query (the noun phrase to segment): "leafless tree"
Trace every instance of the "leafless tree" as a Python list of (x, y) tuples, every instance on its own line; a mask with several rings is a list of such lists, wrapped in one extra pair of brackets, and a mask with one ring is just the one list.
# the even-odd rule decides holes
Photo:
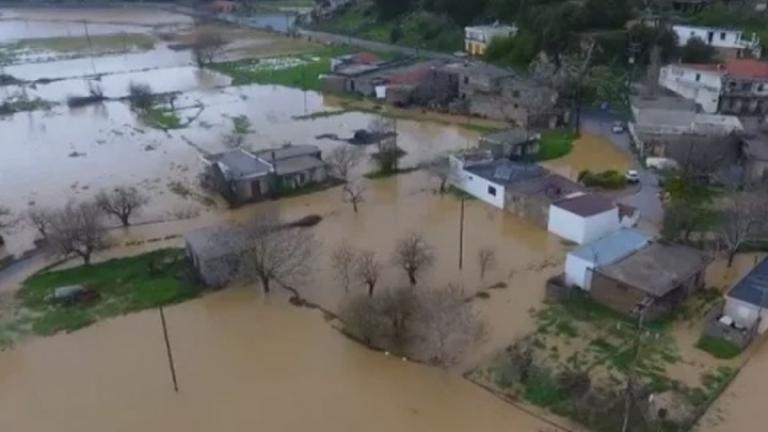
[(142, 111), (148, 111), (155, 103), (155, 96), (150, 85), (145, 83), (140, 83), (130, 82), (128, 89), (129, 94), (128, 96), (131, 106), (135, 109)]
[(122, 186), (116, 188), (109, 192), (105, 191), (99, 192), (96, 197), (96, 203), (107, 215), (117, 217), (125, 228), (130, 225), (130, 220), (131, 216), (140, 211), (144, 205), (148, 204), (148, 198), (135, 188)]
[(460, 286), (451, 285), (443, 289), (430, 289), (419, 293), (420, 299), (419, 321), (418, 332), (422, 335), (419, 339), (424, 341), (423, 349), (427, 358), (434, 363), (445, 365), (455, 362), (469, 345), (482, 338), (485, 332), (485, 327), (473, 310), (471, 303), (467, 302), (465, 292)]
[(273, 281), (284, 285), (304, 280), (310, 274), (318, 245), (310, 228), (286, 226), (275, 212), (267, 212), (256, 216), (246, 227), (245, 240), (248, 246), (241, 258), (243, 277), (259, 281), (265, 293), (269, 293)]
[(227, 43), (226, 39), (218, 32), (213, 30), (205, 29), (196, 32), (193, 36), (191, 46), (194, 57), (199, 67), (203, 67), (207, 65), (213, 64), (216, 59), (222, 54)]
[(368, 296), (372, 298), (375, 287), (380, 277), (381, 271), (381, 265), (373, 251), (361, 251), (357, 257), (355, 267), (355, 274), (368, 288)]
[(737, 251), (747, 242), (755, 239), (760, 235), (764, 235), (768, 226), (768, 194), (764, 191), (751, 190), (742, 192), (734, 192), (727, 195), (722, 202), (723, 208), (718, 229), (719, 238), (728, 256), (728, 267), (732, 265)]
[(364, 155), (363, 151), (360, 147), (356, 147), (351, 145), (343, 145), (335, 148), (330, 152), (329, 152), (325, 158), (326, 163), (328, 163), (332, 175), (342, 180), (347, 181), (349, 178), (351, 171), (360, 164)]
[(345, 242), (342, 242), (336, 247), (331, 256), (332, 267), (336, 273), (336, 277), (341, 284), (343, 285), (345, 292), (349, 293), (349, 288), (352, 282), (354, 275), (355, 267), (358, 257), (358, 253), (352, 246)]
[(439, 193), (442, 194), (446, 191), (448, 184), (454, 179), (456, 175), (455, 171), (451, 165), (448, 156), (441, 156), (431, 161), (425, 165), (427, 171), (430, 176), (438, 181), (439, 181)]
[(90, 265), (93, 253), (106, 247), (106, 231), (102, 222), (102, 212), (95, 202), (87, 202), (77, 203), (71, 202), (64, 208), (52, 213), (48, 229), (48, 240), (53, 252), (62, 257), (69, 257), (76, 256), (82, 258), (85, 265)]
[(396, 133), (396, 124), (395, 120), (390, 118), (384, 117), (375, 117), (369, 122), (368, 127), (368, 131), (373, 134), (379, 137), (384, 137), (389, 136)]
[(426, 241), (422, 235), (416, 233), (412, 233), (400, 240), (396, 246), (392, 259), (393, 263), (404, 270), (412, 286), (417, 285), (417, 278), (425, 271), (434, 265), (435, 256), (432, 246)]
[(497, 264), (497, 259), (496, 252), (493, 248), (489, 247), (484, 247), (480, 249), (479, 248), (477, 257), (480, 270), (481, 281), (486, 276), (487, 271), (491, 270), (495, 268)]
[(366, 190), (364, 185), (359, 182), (353, 182), (343, 185), (344, 201), (348, 203), (352, 204), (355, 213), (357, 213), (359, 204), (364, 201), (364, 194)]
[(50, 225), (54, 214), (53, 210), (37, 207), (31, 207), (26, 214), (27, 218), (31, 225), (36, 229), (43, 239), (47, 239)]

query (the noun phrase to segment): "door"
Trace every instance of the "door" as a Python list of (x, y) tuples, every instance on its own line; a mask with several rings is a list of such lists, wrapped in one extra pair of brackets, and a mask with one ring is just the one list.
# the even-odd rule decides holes
[(261, 188), (261, 184), (260, 180), (256, 180), (251, 183), (251, 187), (252, 195), (253, 199), (258, 199), (261, 197), (262, 193)]

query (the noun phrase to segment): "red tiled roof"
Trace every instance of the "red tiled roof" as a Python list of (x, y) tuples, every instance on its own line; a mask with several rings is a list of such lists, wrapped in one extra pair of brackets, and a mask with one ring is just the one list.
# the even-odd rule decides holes
[(431, 67), (421, 67), (393, 75), (389, 77), (389, 82), (392, 84), (408, 84), (412, 85), (417, 84), (425, 80), (431, 72)]
[(723, 65), (719, 64), (704, 64), (686, 63), (682, 63), (678, 66), (686, 68), (699, 70), (704, 71), (716, 72), (723, 69)]
[(746, 78), (768, 78), (768, 62), (763, 62), (752, 59), (731, 59), (726, 62), (725, 68), (728, 74), (735, 77)]
[(380, 58), (376, 55), (372, 53), (368, 52), (362, 52), (354, 55), (354, 62), (360, 64), (375, 64), (380, 62)]

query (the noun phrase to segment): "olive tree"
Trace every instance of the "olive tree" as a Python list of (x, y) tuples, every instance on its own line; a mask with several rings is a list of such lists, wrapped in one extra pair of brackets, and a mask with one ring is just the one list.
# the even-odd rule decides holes
[(107, 247), (106, 236), (106, 230), (103, 224), (102, 212), (95, 202), (84, 202), (78, 203), (70, 202), (62, 209), (52, 212), (47, 232), (49, 245), (54, 254), (66, 258), (75, 256), (81, 258), (86, 266), (91, 264), (92, 254)]
[(405, 272), (412, 286), (416, 285), (418, 277), (434, 265), (435, 255), (432, 247), (424, 238), (421, 234), (411, 233), (399, 241), (396, 246), (392, 259), (393, 263)]
[(52, 218), (54, 213), (51, 209), (36, 207), (31, 207), (26, 213), (26, 217), (30, 224), (36, 229), (43, 239), (47, 240)]
[(218, 57), (222, 54), (227, 43), (226, 39), (217, 31), (207, 29), (203, 29), (194, 33), (191, 48), (196, 62), (199, 67), (203, 67), (214, 63)]
[(149, 201), (146, 196), (133, 187), (126, 187), (123, 186), (114, 188), (112, 191), (102, 191), (97, 194), (96, 199), (96, 203), (107, 215), (118, 218), (125, 228), (130, 225), (130, 220), (131, 216), (140, 211)]
[(368, 293), (369, 297), (373, 296), (375, 287), (381, 275), (381, 264), (376, 257), (375, 253), (371, 251), (363, 251), (358, 254), (355, 265), (355, 274), (368, 288)]

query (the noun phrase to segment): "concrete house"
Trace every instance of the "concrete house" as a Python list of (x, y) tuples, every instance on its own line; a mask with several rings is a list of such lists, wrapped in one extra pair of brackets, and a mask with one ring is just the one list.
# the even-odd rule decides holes
[(566, 258), (564, 276), (566, 287), (577, 287), (586, 291), (591, 290), (593, 272), (595, 268), (613, 263), (647, 246), (652, 241), (651, 237), (635, 229), (624, 228), (611, 233), (597, 240), (579, 247), (568, 253)]
[(697, 38), (716, 49), (719, 54), (722, 58), (741, 58), (750, 56), (759, 58), (761, 54), (760, 40), (754, 33), (750, 36), (746, 36), (742, 31), (738, 30), (722, 28), (695, 26), (678, 24), (671, 26), (677, 37), (679, 47), (687, 44), (689, 40)]
[(232, 224), (217, 226), (212, 226), (193, 231), (184, 236), (186, 255), (192, 263), (199, 278), (206, 286), (215, 287), (221, 287), (234, 280), (242, 265), (240, 256), (248, 247), (248, 234), (243, 227)]
[(496, 23), (497, 24), (478, 26), (470, 26), (465, 28), (465, 52), (474, 56), (481, 56), (485, 54), (488, 46), (494, 38), (507, 37), (511, 37), (517, 35), (518, 29), (516, 25), (503, 25)]
[(531, 133), (522, 128), (515, 128), (485, 135), (480, 139), (479, 146), (482, 149), (487, 149), (492, 152), (494, 159), (508, 159), (514, 161), (531, 161), (535, 160), (539, 152), (541, 135), (537, 133)]
[(254, 153), (240, 149), (212, 155), (205, 158), (210, 176), (213, 180), (214, 187), (231, 203), (236, 205), (276, 196), (281, 192), (324, 182), (327, 178), (327, 170), (318, 147), (311, 145), (293, 145), (279, 148), (265, 150)]
[(604, 264), (593, 269), (591, 284), (589, 289), (592, 299), (618, 312), (628, 315), (633, 315), (641, 311), (648, 320), (658, 319), (673, 310), (691, 294), (704, 286), (704, 275), (710, 259), (704, 252), (685, 246), (660, 243), (652, 243), (646, 247), (609, 264)]
[(548, 230), (562, 238), (578, 244), (587, 244), (625, 227), (633, 227), (637, 224), (639, 217), (639, 212), (635, 209), (628, 206), (619, 206), (611, 200), (599, 194), (591, 193), (579, 193), (552, 203), (549, 211)]
[(660, 68), (659, 84), (663, 87), (686, 99), (693, 101), (706, 113), (714, 114), (719, 110), (723, 71), (721, 65), (695, 64), (671, 64)]
[(723, 313), (734, 321), (740, 328), (752, 328), (759, 323), (758, 332), (763, 333), (768, 327), (768, 281), (768, 259), (765, 259), (735, 285), (725, 296), (726, 301)]

